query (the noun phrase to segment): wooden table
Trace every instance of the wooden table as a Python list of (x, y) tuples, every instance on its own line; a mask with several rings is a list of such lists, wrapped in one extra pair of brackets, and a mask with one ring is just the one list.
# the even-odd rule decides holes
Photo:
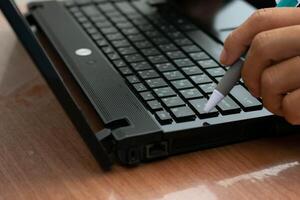
[(300, 199), (300, 137), (296, 135), (280, 138), (264, 139), (223, 147), (182, 155), (128, 169), (121, 166), (115, 166), (111, 172), (105, 173), (101, 170), (54, 96), (5, 21), (0, 15), (0, 138), (0, 200), (33, 200), (38, 199), (45, 200), (49, 199), (58, 200), (96, 199), (103, 200), (184, 200), (249, 199)]

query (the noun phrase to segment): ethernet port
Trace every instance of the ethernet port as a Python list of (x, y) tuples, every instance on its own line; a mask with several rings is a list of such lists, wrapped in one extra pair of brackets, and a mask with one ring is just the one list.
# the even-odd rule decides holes
[(146, 157), (149, 159), (151, 159), (163, 157), (168, 155), (168, 143), (166, 142), (160, 142), (158, 143), (150, 144), (146, 146)]

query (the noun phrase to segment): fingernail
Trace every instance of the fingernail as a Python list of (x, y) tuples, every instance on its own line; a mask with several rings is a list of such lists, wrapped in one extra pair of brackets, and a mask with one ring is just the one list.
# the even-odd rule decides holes
[(220, 61), (222, 64), (226, 64), (227, 58), (227, 53), (225, 49), (223, 49), (223, 50), (220, 57)]

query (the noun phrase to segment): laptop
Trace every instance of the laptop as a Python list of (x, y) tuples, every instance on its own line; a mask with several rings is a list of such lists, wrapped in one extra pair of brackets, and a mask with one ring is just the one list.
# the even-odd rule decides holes
[[(218, 60), (222, 49), (222, 43), (228, 34), (238, 26), (255, 11), (254, 7), (243, 1), (221, 1), (215, 4), (208, 1), (182, 1), (178, 0), (160, 1), (137, 0), (133, 1), (117, 0), (40, 1), (29, 4), (26, 18), (20, 13), (12, 0), (0, 0), (1, 9), (24, 46), (76, 127), (79, 133), (103, 169), (110, 169), (115, 162), (125, 165), (137, 165), (141, 163), (183, 153), (242, 141), (258, 137), (274, 135), (278, 133), (286, 133), (294, 128), (278, 117), (274, 116), (263, 107), (261, 100), (250, 95), (242, 80), (238, 82), (230, 94), (215, 109), (208, 113), (203, 112), (203, 108), (209, 96), (220, 79), (229, 67), (220, 65)], [(87, 122), (86, 117), (68, 89), (62, 77), (37, 37), (33, 27), (43, 34), (64, 64), (64, 68), (70, 75), (86, 100), (104, 125), (104, 129), (94, 133)]]

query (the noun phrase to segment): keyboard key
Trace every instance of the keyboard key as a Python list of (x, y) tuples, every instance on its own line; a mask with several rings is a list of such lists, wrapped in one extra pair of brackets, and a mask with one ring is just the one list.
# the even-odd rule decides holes
[(115, 53), (114, 49), (113, 48), (109, 46), (104, 46), (106, 47), (102, 47), (102, 49), (105, 54), (114, 53)]
[(182, 73), (178, 71), (173, 71), (169, 72), (166, 72), (162, 74), (169, 80), (174, 80), (183, 79), (184, 77)]
[(197, 111), (200, 118), (205, 118), (214, 117), (218, 116), (218, 112), (215, 108), (208, 113), (207, 114), (204, 110), (204, 108), (207, 102), (207, 99), (203, 98), (199, 99), (191, 100), (190, 102), (194, 109)]
[(183, 106), (185, 107), (180, 107), (172, 108), (171, 111), (172, 112), (174, 116), (176, 121), (178, 122), (182, 122), (191, 121), (195, 120), (196, 116), (195, 118), (195, 114), (189, 107)]
[(223, 68), (219, 67), (217, 68), (213, 68), (207, 69), (207, 71), (211, 76), (216, 77), (224, 76), (224, 75), (226, 72)]
[(127, 79), (130, 84), (131, 82), (131, 84), (140, 82), (140, 80), (134, 75), (130, 75), (132, 76), (127, 76), (126, 79)]
[(142, 92), (147, 90), (147, 88), (141, 83), (135, 83), (137, 84), (133, 84), (133, 86), (138, 92)]
[(113, 27), (103, 27), (105, 28), (101, 28), (101, 32), (106, 35), (107, 34), (112, 34), (120, 32), (115, 28)]
[(126, 47), (130, 46), (130, 44), (127, 40), (123, 39), (125, 40), (120, 40), (114, 41), (112, 42), (113, 46), (117, 48), (122, 47)]
[(150, 79), (159, 77), (158, 73), (156, 71), (152, 70), (145, 70), (143, 71), (139, 71), (138, 74), (144, 79)]
[(83, 5), (91, 3), (91, 0), (75, 0), (75, 2), (79, 5)]
[(152, 69), (151, 65), (147, 62), (138, 62), (136, 63), (131, 63), (131, 67), (132, 66), (134, 70), (139, 71)]
[(173, 64), (169, 63), (165, 63), (161, 64), (157, 64), (155, 65), (157, 69), (161, 72), (164, 72), (176, 70), (176, 69)]
[(168, 52), (166, 53), (169, 58), (173, 59), (177, 59), (186, 58), (185, 54), (181, 51), (170, 51), (172, 52)]
[(150, 31), (145, 31), (144, 34), (150, 38), (161, 37), (162, 37), (162, 34), (156, 30), (148, 30)]
[(184, 38), (180, 38), (182, 39), (177, 39), (173, 41), (179, 46), (192, 45), (193, 44), (192, 41), (188, 40), (190, 39)]
[(186, 99), (191, 99), (203, 97), (203, 96), (199, 91), (198, 89), (194, 88), (193, 89), (189, 89), (181, 90), (180, 92), (184, 97)]
[(124, 38), (124, 36), (120, 33), (116, 33), (107, 35), (105, 36), (109, 39), (108, 40), (112, 41), (125, 39)]
[(122, 55), (128, 55), (137, 53), (136, 49), (132, 47), (128, 46), (130, 47), (123, 47), (118, 49), (118, 52)]
[(137, 48), (140, 49), (150, 48), (154, 46), (149, 42), (147, 41), (139, 41), (141, 42), (136, 42), (134, 43)]
[(263, 107), (261, 102), (259, 101), (248, 92), (243, 86), (239, 85), (237, 85), (231, 90), (230, 94), (242, 105), (242, 109), (247, 112), (248, 111), (260, 110)]
[(182, 48), (186, 53), (190, 53), (201, 52), (202, 51), (198, 46), (194, 45), (190, 45), (188, 46), (183, 46)]
[(168, 62), (168, 60), (163, 55), (159, 55), (157, 56), (149, 56), (148, 59), (149, 59), (151, 63), (156, 64)]
[(204, 52), (199, 52), (195, 53), (191, 53), (189, 54), (192, 58), (192, 59), (197, 61), (202, 60), (209, 59), (210, 57)]
[(146, 82), (150, 88), (155, 88), (167, 86), (167, 83), (161, 78), (155, 78), (157, 79), (152, 79), (146, 80)]
[(182, 80), (172, 81), (172, 85), (177, 89), (179, 90), (182, 89), (190, 88), (194, 87), (191, 83), (191, 82), (186, 79), (184, 79)]
[(190, 75), (194, 75), (203, 74), (203, 72), (199, 67), (195, 66), (191, 67), (186, 67), (181, 69), (183, 70), (185, 74)]
[(160, 110), (163, 108), (161, 104), (162, 103), (160, 103), (156, 100), (152, 100), (154, 101), (148, 101), (147, 103), (151, 110), (151, 111), (155, 111)]
[(99, 4), (99, 7), (102, 11), (107, 12), (111, 12), (115, 11), (115, 7), (110, 3), (102, 3), (104, 4)]
[(126, 36), (131, 35), (139, 34), (140, 33), (139, 30), (138, 30), (135, 28), (128, 28), (120, 30), (126, 35)]
[(200, 74), (202, 75), (197, 75), (189, 77), (193, 80), (193, 81), (195, 84), (199, 84), (210, 83), (214, 82), (205, 74)]
[(131, 69), (127, 67), (126, 67), (119, 68), (120, 71), (122, 75), (129, 75), (133, 74)]
[(94, 25), (100, 29), (112, 27), (112, 25), (109, 21), (105, 20), (104, 20), (100, 22), (98, 22)]
[(147, 56), (154, 56), (162, 54), (155, 48), (150, 48), (148, 49), (143, 49), (141, 50), (144, 55)]
[(93, 27), (91, 28), (86, 29), (86, 32), (90, 34), (90, 35), (94, 34), (99, 33), (97, 29)]
[(158, 96), (162, 98), (163, 97), (175, 96), (176, 94), (172, 88), (168, 87), (163, 87), (165, 88), (160, 88), (154, 89), (154, 91)]
[(185, 103), (180, 97), (176, 96), (176, 97), (163, 98), (162, 100), (165, 105), (170, 108), (172, 107), (176, 107), (185, 105)]
[(148, 92), (144, 92), (140, 93), (140, 94), (143, 99), (143, 100), (147, 101), (150, 100), (154, 100), (155, 99), (151, 92), (147, 91)]
[(116, 60), (120, 59), (120, 56), (116, 53), (111, 53), (106, 55), (112, 60)]
[(163, 125), (172, 123), (173, 119), (172, 121), (172, 118), (168, 112), (164, 111), (159, 111), (157, 112), (156, 112), (155, 116), (158, 121)]
[(115, 65), (117, 68), (124, 67), (126, 66), (126, 64), (123, 60), (119, 59), (120, 60), (115, 60), (113, 61)]
[(240, 107), (229, 97), (228, 96), (226, 97), (218, 104), (218, 108), (220, 108), (221, 112), (222, 115), (226, 115), (238, 113), (241, 111)]
[(178, 67), (182, 67), (193, 66), (194, 64), (190, 59), (186, 58), (187, 59), (179, 59), (174, 61), (175, 63)]
[(166, 44), (170, 44), (171, 42), (171, 41), (164, 37), (159, 37), (155, 38), (152, 38), (153, 43), (155, 43), (157, 45)]
[(176, 30), (174, 26), (174, 31), (167, 32), (168, 30), (164, 30), (164, 32), (166, 32), (166, 33), (170, 38), (175, 39), (184, 38), (185, 37), (181, 32), (177, 31)]
[(100, 39), (102, 40), (97, 40), (96, 42), (99, 47), (101, 47), (108, 46), (108, 42), (104, 39)]
[(204, 60), (198, 61), (198, 63), (201, 67), (206, 68), (210, 68), (219, 67), (219, 63), (218, 65), (214, 60), (208, 59), (210, 60)]
[(91, 37), (93, 40), (98, 40), (103, 39), (103, 36), (99, 33), (94, 33), (96, 34), (92, 34)]
[(144, 61), (144, 58), (139, 54), (131, 54), (133, 55), (128, 55), (124, 57), (127, 61), (127, 62), (132, 63), (143, 61)]
[(101, 23), (105, 21), (107, 21), (106, 17), (102, 15), (100, 15), (96, 16), (90, 17), (91, 21), (95, 23), (101, 22)]
[(210, 84), (205, 84), (199, 85), (200, 88), (207, 94), (208, 94), (212, 93), (216, 86), (216, 84), (214, 83), (208, 83)]
[(127, 36), (130, 41), (135, 42), (139, 42), (145, 40), (145, 37), (143, 35), (139, 34), (134, 34), (136, 35), (129, 35)]
[(164, 52), (175, 51), (179, 49), (173, 44), (166, 44), (164, 45), (159, 45), (159, 48)]

